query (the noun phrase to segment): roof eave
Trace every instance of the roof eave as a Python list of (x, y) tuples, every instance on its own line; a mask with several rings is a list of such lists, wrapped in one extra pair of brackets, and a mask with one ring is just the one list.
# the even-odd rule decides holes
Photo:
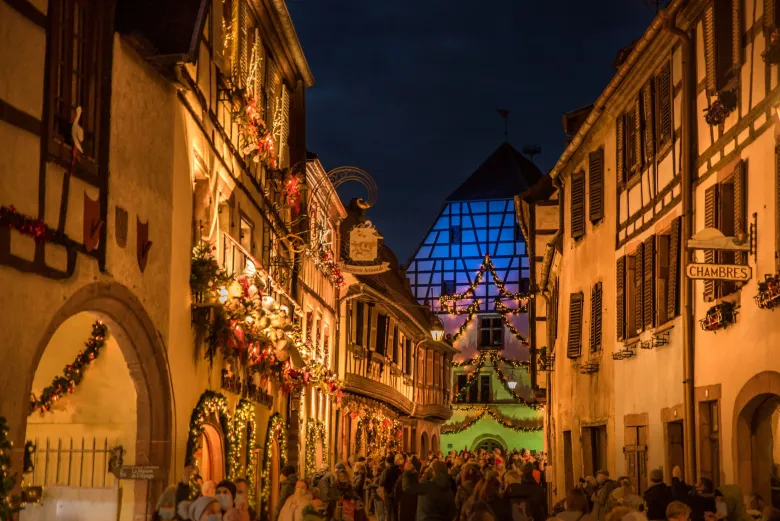
[(284, 0), (271, 0), (277, 12), (284, 37), (290, 47), (296, 67), (301, 75), (306, 87), (311, 87), (314, 83), (314, 78), (304, 54), (301, 44), (294, 26), (288, 9)]

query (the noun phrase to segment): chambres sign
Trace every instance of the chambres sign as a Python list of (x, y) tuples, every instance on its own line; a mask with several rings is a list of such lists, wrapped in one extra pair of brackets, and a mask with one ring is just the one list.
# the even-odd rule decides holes
[(686, 268), (686, 274), (691, 279), (724, 280), (738, 281), (743, 282), (749, 280), (752, 276), (752, 270), (750, 266), (744, 265), (716, 264), (691, 263)]

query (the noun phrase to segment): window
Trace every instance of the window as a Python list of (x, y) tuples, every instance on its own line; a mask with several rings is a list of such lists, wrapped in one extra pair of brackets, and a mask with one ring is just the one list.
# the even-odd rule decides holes
[(356, 332), (355, 337), (353, 340), (356, 345), (360, 346), (364, 346), (364, 309), (365, 303), (359, 302), (355, 304), (356, 306)]
[(598, 470), (607, 468), (607, 439), (606, 426), (601, 425), (592, 427), (584, 427), (582, 430), (582, 442), (584, 471), (585, 475), (594, 475)]
[(576, 358), (580, 356), (581, 350), (583, 299), (583, 294), (579, 292), (570, 294), (569, 317), (569, 323), (567, 349), (567, 356), (570, 358)]
[(491, 401), (491, 375), (480, 375), (480, 401), (483, 403), (487, 403)]
[(649, 329), (655, 326), (655, 284), (656, 236), (650, 236), (644, 242), (642, 250), (643, 255), (642, 270), (642, 324), (644, 329)]
[(618, 259), (616, 266), (616, 324), (617, 340), (622, 342), (626, 337), (626, 303), (627, 299), (626, 284), (626, 256), (623, 256)]
[(93, 0), (64, 0), (50, 4), (50, 18), (52, 25), (52, 34), (49, 39), (51, 76), (49, 97), (50, 109), (48, 126), (50, 138), (49, 152), (69, 163), (72, 159), (72, 127), (75, 117), (83, 131), (82, 152), (79, 158), (78, 167), (87, 169), (90, 173), (97, 174), (97, 162), (100, 146), (100, 129), (101, 111), (106, 109), (101, 101), (104, 60), (110, 56), (113, 31), (106, 28), (110, 25), (106, 19), (106, 3)]
[(764, 24), (768, 34), (773, 29), (780, 28), (780, 9), (778, 9), (777, 0), (764, 0)]
[(480, 347), (503, 347), (503, 322), (501, 317), (486, 317), (484, 318), (480, 318)]
[(588, 178), (589, 194), (589, 221), (596, 222), (602, 219), (604, 215), (604, 194), (603, 149), (599, 148), (589, 154)]
[(592, 352), (600, 350), (602, 346), (602, 282), (598, 282), (592, 287), (591, 298), (591, 312), (590, 335), (590, 347)]
[(636, 252), (632, 255), (628, 256), (626, 279), (626, 338), (632, 338), (642, 331), (642, 265), (643, 259), (642, 252), (643, 244), (640, 243)]
[(699, 428), (700, 446), (700, 477), (707, 477), (712, 480), (715, 486), (719, 486), (720, 466), (719, 431), (719, 400), (699, 402), (699, 417), (700, 423)]
[(412, 367), (412, 347), (411, 340), (407, 339), (405, 343), (405, 372), (407, 375), (411, 375)]
[(552, 349), (557, 339), (558, 325), (557, 318), (558, 320), (558, 304), (559, 300), (558, 287), (558, 279), (556, 278), (554, 282), (553, 289), (549, 299), (547, 299), (547, 311), (546, 318), (548, 342), (549, 347)]
[(706, 9), (704, 23), (705, 57), (708, 90), (712, 93), (720, 91), (728, 86), (731, 80), (738, 78), (738, 69), (741, 62), (741, 23), (739, 18), (741, 6), (741, 0), (714, 0), (711, 6)]
[(450, 227), (449, 236), (449, 242), (455, 244), (460, 243), (462, 237), (461, 226), (457, 225)]
[(387, 344), (388, 326), (388, 317), (380, 313), (377, 317), (376, 340), (375, 348), (377, 353), (385, 357)]
[(583, 171), (572, 175), (571, 184), (571, 205), (570, 209), (571, 223), (571, 237), (577, 239), (585, 235), (585, 180)]
[(399, 332), (397, 324), (393, 328), (393, 338), (391, 358), (394, 362), (398, 363), (399, 359), (398, 355), (399, 337)]
[(666, 63), (655, 78), (656, 84), (655, 90), (657, 97), (658, 114), (657, 119), (658, 128), (657, 135), (658, 140), (657, 147), (659, 153), (668, 148), (672, 140), (672, 98), (671, 79), (670, 64)]
[[(717, 228), (727, 237), (733, 237), (745, 239), (747, 227), (746, 216), (746, 177), (744, 161), (740, 161), (736, 165), (732, 174), (725, 180), (706, 189), (705, 194), (705, 228)], [(736, 282), (729, 281), (704, 280), (704, 301), (710, 301), (731, 294), (740, 287)], [(745, 252), (704, 250), (705, 263), (736, 264), (747, 264), (747, 257)]]
[(463, 374), (458, 374), (457, 377), (457, 391), (455, 392), (460, 392), (466, 385), (467, 379), (467, 375)]
[(474, 381), (469, 388), (468, 393), (468, 403), (477, 403), (479, 400), (479, 387), (476, 381)]
[(367, 315), (368, 333), (368, 337), (366, 341), (366, 347), (369, 349), (375, 348), (377, 339), (376, 335), (378, 322), (376, 323), (372, 322), (372, 318), (374, 314), (375, 304), (369, 303), (367, 306), (368, 310)]
[(453, 295), (455, 292), (455, 280), (444, 280), (442, 282), (441, 295)]
[(642, 172), (643, 167), (652, 162), (654, 157), (655, 137), (655, 110), (653, 81), (651, 81), (642, 87), (623, 115), (619, 116), (616, 122), (617, 160), (617, 177), (619, 182), (626, 183)]
[(240, 218), (239, 243), (247, 252), (254, 253), (254, 245), (253, 234), (254, 226), (247, 218), (242, 215)]
[(681, 217), (674, 219), (670, 228), (664, 233), (657, 236), (656, 275), (656, 324), (663, 324), (677, 315), (679, 306), (679, 279), (680, 231)]

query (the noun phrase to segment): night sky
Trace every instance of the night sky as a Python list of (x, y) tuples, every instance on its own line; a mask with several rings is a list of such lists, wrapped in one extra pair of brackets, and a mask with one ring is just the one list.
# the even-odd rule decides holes
[[(612, 63), (618, 50), (640, 37), (656, 13), (641, 0), (534, 0), (286, 0), (316, 84), (307, 91), (307, 144), (310, 151), (317, 153), (326, 169), (347, 165), (358, 166), (372, 175), (379, 187), (378, 203), (368, 213), (401, 263), (405, 263), (433, 221), (445, 198), (503, 142), (503, 122), (495, 109), (509, 108), (509, 141), (519, 150), (530, 143), (542, 146), (542, 154), (533, 158), (544, 174), (553, 166), (566, 144), (560, 117), (563, 113), (594, 102), (615, 73)], [(361, 194), (359, 184), (352, 188), (340, 190), (343, 199)]]

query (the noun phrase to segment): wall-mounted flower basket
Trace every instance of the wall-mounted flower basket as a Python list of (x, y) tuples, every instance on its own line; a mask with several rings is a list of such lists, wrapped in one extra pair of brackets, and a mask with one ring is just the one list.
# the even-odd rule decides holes
[(758, 283), (758, 292), (754, 299), (758, 307), (762, 309), (773, 309), (780, 304), (780, 274), (771, 275), (767, 274), (764, 281)]
[(598, 372), (599, 368), (599, 364), (598, 360), (588, 360), (588, 361), (580, 365), (579, 370), (580, 374), (587, 374), (589, 375)]
[(736, 88), (728, 88), (719, 92), (716, 100), (712, 102), (708, 108), (704, 109), (705, 115), (705, 121), (711, 126), (716, 126), (724, 123), (729, 114), (735, 110), (737, 106), (738, 97)]
[(773, 65), (780, 64), (780, 35), (777, 29), (773, 29), (770, 35), (770, 41), (768, 46), (762, 53), (762, 59), (767, 63)]
[(725, 301), (712, 307), (708, 310), (704, 318), (699, 321), (701, 328), (705, 331), (716, 331), (720, 329), (724, 329), (730, 325), (735, 323), (737, 312), (735, 309), (733, 304)]
[(537, 360), (538, 366), (539, 371), (543, 371), (550, 372), (554, 371), (555, 354), (548, 351), (547, 347), (542, 347), (539, 351)]

